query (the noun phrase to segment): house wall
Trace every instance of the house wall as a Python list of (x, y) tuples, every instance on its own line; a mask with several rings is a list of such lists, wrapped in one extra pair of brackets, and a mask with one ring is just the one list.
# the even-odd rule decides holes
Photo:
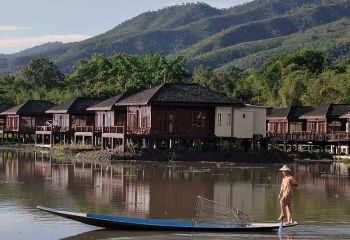
[(232, 113), (232, 107), (216, 107), (215, 110), (215, 136), (220, 137), (232, 137), (232, 124), (233, 120)]
[(253, 124), (254, 128), (253, 129), (253, 133), (257, 135), (261, 135), (264, 137), (266, 137), (266, 108), (250, 106), (246, 109), (254, 112), (254, 117)]
[[(110, 111), (96, 111), (95, 114), (95, 127), (103, 127), (122, 126), (126, 126), (127, 122), (127, 113), (126, 109), (116, 109), (118, 110)], [(105, 119), (103, 123), (103, 114)]]
[(95, 117), (94, 113), (90, 113), (92, 114), (70, 114), (70, 120), (69, 118), (70, 127), (71, 129), (75, 127), (82, 126), (94, 126), (95, 124)]
[(52, 120), (52, 115), (48, 114), (43, 114), (41, 115), (10, 115), (6, 116), (6, 126), (8, 131), (14, 131), (29, 132), (33, 132), (35, 131), (37, 126), (43, 126), (48, 120)]
[(245, 138), (253, 138), (254, 130), (254, 112), (248, 109), (244, 108), (234, 108), (233, 119), (233, 137), (244, 139)]
[(6, 117), (4, 117), (0, 116), (0, 126), (1, 126), (5, 127), (6, 125)]
[(213, 107), (189, 106), (152, 106), (151, 116), (152, 122), (151, 134), (154, 136), (163, 137), (183, 137), (196, 139), (197, 138), (209, 138), (214, 136), (214, 128), (215, 124), (214, 120), (215, 110)]
[(266, 108), (250, 107), (239, 107), (241, 108), (233, 107), (216, 107), (215, 112), (215, 136), (220, 137), (225, 137), (248, 138), (253, 138), (253, 134), (261, 135), (266, 138)]

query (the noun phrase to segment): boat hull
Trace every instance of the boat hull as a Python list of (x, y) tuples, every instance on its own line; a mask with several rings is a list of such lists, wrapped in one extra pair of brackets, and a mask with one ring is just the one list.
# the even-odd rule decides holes
[[(197, 232), (201, 231), (210, 232), (260, 232), (277, 230), (280, 226), (280, 223), (254, 223), (249, 226), (218, 223), (202, 223), (193, 225), (191, 221), (164, 220), (160, 219), (151, 219), (135, 218), (106, 215), (97, 214), (81, 213), (68, 212), (40, 206), (37, 206), (38, 209), (55, 215), (90, 225), (103, 228), (121, 230), (142, 230), (165, 231), (190, 231)], [(283, 227), (285, 228), (289, 227), (296, 226), (296, 221), (292, 224), (284, 223)]]

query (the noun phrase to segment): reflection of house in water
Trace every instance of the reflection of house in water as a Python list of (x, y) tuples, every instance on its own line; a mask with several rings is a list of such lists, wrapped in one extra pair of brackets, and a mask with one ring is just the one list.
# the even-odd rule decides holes
[(81, 162), (83, 163), (74, 163), (73, 165), (74, 183), (77, 184), (81, 184), (83, 185), (88, 184), (92, 184), (93, 182), (93, 174), (94, 168), (93, 164), (89, 163)]
[[(350, 200), (350, 183), (348, 178), (343, 176), (349, 176), (349, 171), (350, 165), (342, 163), (322, 164), (313, 164), (297, 165), (295, 174), (299, 183), (303, 188), (303, 194), (306, 194), (308, 192), (315, 196), (319, 199), (327, 199), (327, 196), (336, 197), (344, 197)], [(319, 173), (318, 177), (313, 176), (315, 173)]]
[(225, 205), (242, 210), (249, 214), (254, 212), (258, 216), (265, 216), (265, 188), (261, 187), (262, 186), (254, 187), (253, 182), (236, 182), (234, 183), (214, 183), (214, 201), (219, 202)]
[(6, 151), (0, 151), (0, 181), (16, 182), (22, 180), (27, 177), (30, 177), (34, 175), (34, 165), (32, 160), (32, 154), (24, 152)]
[(51, 178), (52, 176), (51, 166), (52, 164), (52, 157), (46, 154), (42, 153), (36, 153), (34, 154), (35, 162), (35, 175), (37, 176), (41, 176), (45, 178)]
[(67, 187), (69, 182), (69, 165), (65, 165), (61, 164), (62, 165), (58, 165), (52, 166), (52, 184), (56, 186), (63, 186)]
[[(120, 169), (116, 169), (112, 166), (106, 168), (100, 167), (100, 169), (94, 171), (94, 191), (95, 199), (99, 201), (100, 202), (105, 203), (112, 202), (113, 198), (117, 195), (122, 196), (123, 190), (123, 175), (119, 173), (118, 173)], [(122, 172), (123, 168), (121, 168), (121, 172)]]
[(344, 176), (349, 176), (350, 170), (350, 165), (348, 164), (343, 163), (339, 162), (336, 162), (331, 165), (331, 173), (336, 174), (338, 174)]
[(191, 219), (193, 215), (193, 212), (197, 196), (202, 196), (209, 199), (213, 199), (213, 182), (207, 179), (203, 179), (199, 180), (194, 178), (195, 175), (179, 171), (179, 169), (168, 169), (168, 171), (158, 172), (163, 175), (160, 179), (158, 177), (150, 182), (150, 194), (151, 198), (150, 205), (150, 217), (155, 218), (184, 218)]
[(149, 214), (150, 206), (150, 187), (147, 183), (143, 182), (130, 182), (125, 185), (125, 193), (126, 211), (129, 212), (133, 212), (138, 214), (139, 215), (147, 215)]

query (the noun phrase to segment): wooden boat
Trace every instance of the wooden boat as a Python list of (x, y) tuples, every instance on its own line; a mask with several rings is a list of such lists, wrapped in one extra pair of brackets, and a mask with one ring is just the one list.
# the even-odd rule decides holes
[[(248, 225), (228, 223), (197, 223), (195, 224), (191, 221), (174, 220), (156, 219), (149, 219), (126, 217), (107, 215), (88, 213), (77, 213), (64, 211), (60, 211), (55, 209), (37, 206), (37, 209), (56, 215), (90, 225), (109, 229), (130, 230), (140, 230), (171, 231), (187, 231), (226, 232), (256, 232), (271, 231), (279, 229), (280, 223), (276, 222), (272, 223), (253, 223)], [(284, 228), (295, 226), (299, 223), (295, 222), (291, 224), (283, 223)]]

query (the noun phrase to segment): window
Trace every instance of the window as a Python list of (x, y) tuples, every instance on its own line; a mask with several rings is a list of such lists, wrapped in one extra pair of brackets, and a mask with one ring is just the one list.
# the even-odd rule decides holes
[(218, 126), (221, 126), (221, 122), (222, 118), (221, 120), (221, 114), (219, 112), (218, 117)]
[(33, 117), (22, 117), (21, 122), (22, 128), (25, 129), (32, 130), (30, 129), (35, 129), (35, 118)]
[(141, 110), (141, 127), (145, 128), (146, 127), (148, 126), (148, 114), (150, 114), (148, 110), (148, 109), (145, 108)]
[(177, 114), (174, 112), (169, 112), (168, 115), (167, 123), (168, 123), (167, 127), (167, 131), (170, 133), (175, 133), (177, 129)]
[(204, 112), (193, 112), (192, 115), (192, 127), (206, 127), (206, 113)]
[(247, 117), (245, 116), (247, 115), (243, 114), (243, 118)]
[(57, 126), (67, 128), (69, 127), (69, 114), (54, 114), (54, 126)]
[(132, 129), (137, 129), (138, 127), (138, 112), (137, 110), (135, 111), (129, 111), (128, 116), (129, 114), (129, 122), (128, 126)]
[(230, 126), (231, 126), (232, 118), (231, 119), (231, 114), (228, 114), (227, 119), (227, 125)]
[(158, 111), (154, 113), (155, 123), (155, 131), (158, 132), (164, 132), (173, 133), (177, 132), (177, 113), (175, 112), (162, 111)]
[(97, 127), (109, 127), (114, 126), (114, 113), (112, 112), (100, 112), (98, 113), (97, 114)]

